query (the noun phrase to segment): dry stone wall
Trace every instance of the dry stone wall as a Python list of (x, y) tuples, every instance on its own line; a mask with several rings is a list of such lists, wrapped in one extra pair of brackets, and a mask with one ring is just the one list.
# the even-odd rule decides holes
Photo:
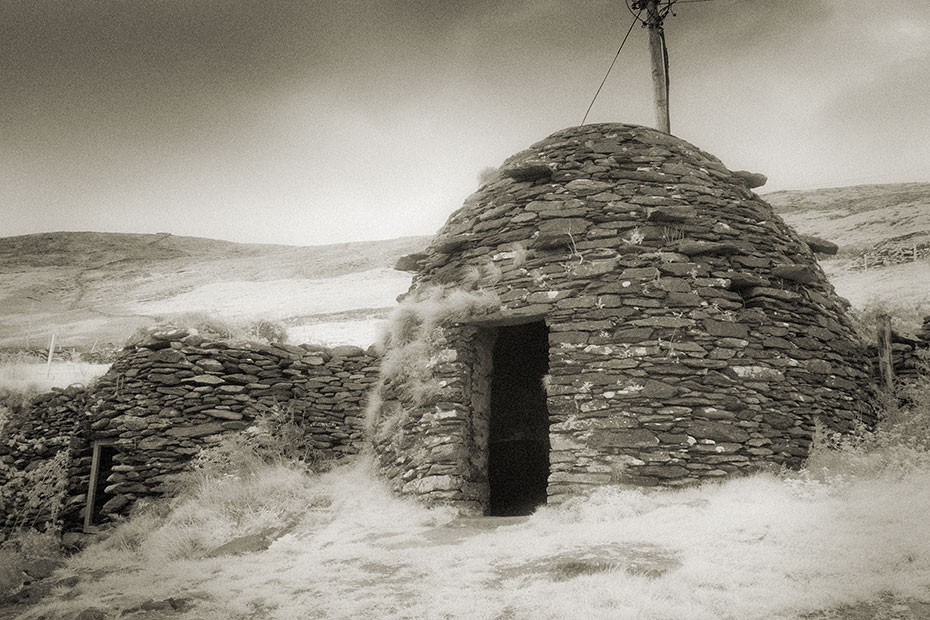
[(846, 304), (829, 285), (810, 248), (735, 174), (714, 157), (677, 138), (642, 127), (607, 123), (561, 130), (506, 161), (497, 178), (479, 189), (449, 219), (425, 253), (414, 257), (417, 269), (411, 296), (430, 287), (469, 288), (491, 292), (501, 300), (499, 307), (446, 327), (432, 340), (436, 352), (453, 351), (433, 372), (446, 388), (428, 403), (405, 403), (403, 386), (387, 377), (382, 420), (397, 431), (387, 441), (374, 440), (383, 472), (398, 490), (432, 500), (480, 507), (487, 493), (485, 463), (467, 447), (480, 444), (487, 427), (472, 401), (471, 386), (483, 384), (475, 331), (514, 322), (544, 320), (549, 330), (549, 376), (546, 388), (550, 437), (548, 501), (558, 501), (601, 484), (682, 485), (771, 465), (797, 466), (807, 455), (817, 418), (840, 430), (871, 421), (869, 364), (845, 315)]
[(0, 436), (0, 456), (11, 471), (27, 469), (62, 447), (71, 450), (72, 461), (66, 519), (72, 525), (82, 520), (90, 474), (90, 449), (96, 441), (112, 446), (113, 456), (101, 499), (103, 515), (124, 514), (139, 498), (159, 496), (200, 450), (250, 426), (255, 417), (277, 407), (305, 427), (307, 446), (330, 458), (357, 453), (362, 445), (366, 396), (378, 375), (377, 355), (352, 346), (329, 348), (305, 345), (212, 342), (185, 330), (153, 330), (144, 340), (125, 350), (106, 374), (86, 390), (71, 390), (37, 398)]
[[(921, 327), (912, 339), (892, 331), (892, 348), (891, 355), (893, 375), (898, 383), (912, 383), (925, 376), (930, 368), (930, 316), (925, 316)], [(879, 356), (877, 346), (869, 346), (869, 356), (873, 361), (873, 372), (876, 382), (880, 380), (880, 371), (878, 361)]]
[[(81, 386), (72, 386), (36, 396), (27, 405), (14, 408), (7, 423), (0, 431), (0, 531), (19, 525), (33, 525), (42, 527), (51, 519), (75, 520), (80, 508), (79, 499), (86, 490), (90, 465), (89, 420), (85, 413), (88, 402), (88, 392)], [(50, 462), (61, 452), (65, 453), (65, 471), (40, 472), (40, 465)], [(64, 493), (56, 497), (50, 496), (38, 497), (45, 489), (52, 490), (57, 483), (55, 479), (59, 474), (63, 476)], [(61, 511), (58, 516), (50, 514), (49, 507), (60, 503), (55, 509)]]
[(858, 270), (888, 266), (921, 261), (927, 261), (930, 257), (930, 232), (921, 231), (885, 240), (864, 252), (853, 262), (853, 268)]

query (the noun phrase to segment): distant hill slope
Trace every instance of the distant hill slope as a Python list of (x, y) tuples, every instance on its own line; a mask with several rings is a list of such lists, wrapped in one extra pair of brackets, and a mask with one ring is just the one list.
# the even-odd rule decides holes
[(786, 221), (800, 232), (824, 237), (851, 251), (860, 250), (891, 238), (930, 230), (930, 183), (908, 183), (904, 184), (869, 185), (801, 191), (781, 191), (763, 195), (763, 199), (770, 203)]
[(180, 313), (205, 312), (228, 318), (262, 317), (287, 322), (293, 327), (325, 321), (383, 315), (410, 283), (409, 275), (391, 269), (398, 257), (424, 248), (429, 238), (422, 237), (320, 246), (292, 246), (245, 244), (165, 234), (128, 234), (81, 232), (59, 232), (0, 238), (0, 347), (44, 346), (54, 330), (64, 346), (92, 346), (94, 342), (120, 344), (136, 329), (159, 318)]
[(869, 185), (801, 191), (785, 191), (766, 194), (761, 197), (772, 204), (783, 218), (799, 232), (823, 237), (841, 245), (838, 257), (820, 261), (839, 293), (861, 308), (878, 302), (904, 313), (930, 313), (930, 189), (930, 183), (908, 183), (903, 184)]

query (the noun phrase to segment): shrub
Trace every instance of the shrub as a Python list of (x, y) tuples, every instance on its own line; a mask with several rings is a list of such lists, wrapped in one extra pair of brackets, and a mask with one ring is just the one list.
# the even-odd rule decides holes
[(6, 481), (0, 489), (0, 514), (6, 515), (5, 525), (8, 537), (14, 536), (16, 533), (36, 529), (48, 531), (57, 530), (68, 482), (67, 473), (70, 462), (70, 456), (67, 450), (61, 450), (52, 458), (42, 462), (30, 469), (18, 470), (0, 462), (0, 466), (3, 470), (0, 478)]
[[(21, 389), (0, 388), (0, 409), (5, 409), (9, 411), (7, 415), (11, 415), (26, 406), (36, 396), (40, 393), (38, 387), (31, 385)], [(0, 420), (2, 420), (2, 414), (0, 414)]]
[(491, 166), (488, 166), (479, 171), (477, 178), (479, 185), (483, 186), (494, 182), (501, 178), (499, 169)]
[(271, 343), (286, 343), (288, 339), (288, 334), (286, 328), (282, 325), (265, 319), (261, 319), (250, 323), (247, 327), (247, 332), (255, 339)]
[(189, 488), (195, 487), (208, 479), (248, 476), (269, 466), (283, 466), (313, 472), (326, 471), (334, 462), (310, 444), (310, 434), (293, 410), (275, 406), (268, 408), (254, 420), (252, 425), (240, 433), (227, 434), (217, 444), (204, 448), (192, 459), (190, 471), (177, 477), (169, 486), (168, 495), (179, 495)]

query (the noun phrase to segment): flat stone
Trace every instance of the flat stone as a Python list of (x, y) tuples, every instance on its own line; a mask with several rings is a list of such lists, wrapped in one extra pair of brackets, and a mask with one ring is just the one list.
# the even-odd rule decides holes
[(640, 475), (665, 479), (674, 479), (686, 477), (689, 473), (687, 469), (681, 466), (675, 465), (648, 465), (637, 468), (636, 473)]
[(799, 235), (800, 239), (807, 244), (810, 249), (814, 252), (826, 255), (836, 255), (839, 249), (838, 245), (822, 238), (810, 235)]
[(585, 196), (598, 193), (609, 190), (613, 188), (612, 184), (588, 179), (576, 179), (566, 184), (565, 188), (572, 193), (579, 196)]
[(503, 169), (501, 172), (502, 175), (513, 179), (517, 181), (533, 181), (552, 177), (553, 170), (545, 162), (524, 162)]
[(721, 274), (723, 278), (729, 280), (730, 283), (728, 288), (735, 291), (740, 291), (754, 287), (767, 286), (771, 283), (767, 279), (755, 274), (747, 272), (741, 272), (729, 271)]
[(639, 394), (646, 398), (662, 399), (666, 398), (670, 398), (674, 396), (678, 393), (679, 389), (676, 387), (660, 381), (650, 379), (645, 382), (642, 392)]
[(186, 360), (185, 356), (180, 352), (175, 349), (167, 348), (155, 351), (151, 354), (150, 358), (153, 362), (157, 362), (171, 364), (175, 364)]
[(771, 412), (763, 414), (763, 421), (773, 428), (782, 430), (790, 428), (794, 426), (794, 420), (789, 416)]
[(225, 420), (242, 420), (242, 414), (228, 409), (205, 409), (200, 412), (213, 418), (219, 418)]
[(617, 448), (646, 448), (653, 447), (659, 444), (659, 440), (653, 432), (642, 429), (630, 429), (619, 431), (603, 431), (595, 432), (588, 441), (589, 445), (594, 448), (612, 447)]
[(428, 255), (424, 253), (415, 253), (407, 255), (401, 256), (395, 263), (393, 267), (394, 270), (412, 273), (415, 273), (419, 271), (421, 263), (427, 259)]
[(746, 291), (746, 298), (769, 297), (785, 301), (794, 301), (800, 299), (801, 295), (795, 292), (782, 289), (778, 289), (770, 287), (752, 287)]
[(749, 438), (749, 434), (737, 426), (721, 421), (715, 421), (693, 420), (688, 427), (688, 433), (698, 439), (708, 439), (716, 441), (739, 443), (746, 442)]
[(124, 495), (117, 495), (106, 502), (101, 508), (101, 512), (105, 514), (116, 513), (129, 504), (129, 499)]
[(660, 289), (668, 292), (681, 293), (690, 293), (692, 290), (691, 282), (687, 279), (683, 278), (668, 277), (664, 277), (656, 280), (656, 286)]
[(155, 436), (151, 436), (140, 439), (137, 445), (140, 450), (157, 450), (163, 448), (172, 444), (172, 441), (163, 437)]
[(731, 372), (738, 378), (743, 379), (760, 380), (764, 381), (771, 380), (781, 381), (785, 379), (782, 372), (778, 370), (766, 367), (758, 366), (732, 366), (727, 369)]
[(819, 278), (813, 269), (805, 265), (791, 264), (774, 266), (771, 273), (776, 277), (801, 283), (809, 283), (817, 281)]
[(204, 358), (196, 362), (196, 365), (206, 372), (223, 372), (224, 370), (222, 363), (210, 358)]
[(647, 221), (654, 222), (666, 222), (675, 223), (684, 222), (693, 219), (697, 216), (697, 210), (693, 207), (685, 205), (667, 205), (665, 206), (655, 207), (648, 210)]
[(443, 253), (450, 253), (462, 249), (469, 242), (470, 237), (460, 235), (458, 236), (450, 236), (436, 239), (433, 243), (432, 247), (436, 252)]
[(207, 553), (205, 557), (212, 558), (233, 555), (240, 555), (246, 553), (254, 553), (266, 550), (274, 540), (275, 528), (269, 528), (257, 534), (242, 536), (229, 541), (220, 546), (215, 548)]
[(603, 260), (599, 261), (584, 262), (572, 268), (572, 273), (576, 276), (582, 278), (589, 278), (610, 273), (616, 270), (619, 260)]
[(646, 327), (680, 328), (693, 326), (696, 322), (692, 319), (688, 319), (671, 316), (657, 316), (650, 318), (633, 320), (632, 324), (637, 326)]
[(833, 372), (832, 365), (828, 362), (821, 360), (809, 360), (804, 363), (806, 367), (810, 372), (818, 374), (829, 374)]
[(740, 170), (733, 172), (733, 176), (742, 184), (751, 189), (757, 188), (765, 185), (767, 181), (766, 175), (760, 173), (756, 173)]
[(216, 385), (224, 383), (224, 378), (214, 375), (201, 374), (203, 375), (198, 375), (184, 379), (184, 383), (191, 383), (199, 385)]
[(705, 319), (702, 323), (705, 331), (711, 336), (733, 338), (744, 339), (748, 337), (749, 331), (747, 326), (739, 323), (724, 321), (719, 321), (711, 319)]
[(233, 373), (231, 374), (224, 375), (224, 379), (228, 382), (243, 385), (247, 385), (260, 382), (260, 378), (256, 375), (241, 373)]
[(218, 433), (224, 430), (222, 423), (216, 422), (210, 422), (202, 424), (190, 426), (180, 426), (167, 429), (165, 432), (168, 435), (176, 437), (198, 437), (210, 435)]
[(171, 386), (181, 384), (181, 379), (175, 374), (162, 374), (152, 373), (148, 375), (148, 380), (153, 382)]
[(703, 241), (683, 240), (678, 243), (677, 247), (677, 251), (682, 254), (689, 256), (712, 255), (731, 255), (740, 252), (740, 248), (730, 243)]

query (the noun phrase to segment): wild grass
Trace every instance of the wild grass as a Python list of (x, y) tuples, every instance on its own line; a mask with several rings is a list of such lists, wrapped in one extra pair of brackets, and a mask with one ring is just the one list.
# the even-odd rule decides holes
[(500, 304), (496, 294), (483, 290), (471, 291), (458, 288), (446, 289), (432, 287), (406, 297), (391, 315), (379, 345), (384, 352), (381, 363), (381, 376), (395, 385), (403, 386), (403, 399), (414, 406), (435, 394), (440, 386), (434, 379), (432, 368), (448, 360), (450, 353), (444, 349), (445, 342), (442, 332), (442, 327), (473, 317)]
[[(71, 559), (70, 573), (97, 575), (71, 594), (30, 612), (35, 619), (51, 608), (73, 611), (105, 601), (116, 611), (152, 598), (191, 597), (194, 607), (182, 618), (410, 618), (515, 619), (558, 618), (742, 620), (799, 619), (804, 614), (886, 595), (930, 601), (930, 538), (921, 535), (930, 505), (930, 469), (918, 466), (905, 473), (877, 469), (872, 476), (843, 475), (841, 468), (828, 476), (766, 474), (673, 491), (606, 487), (559, 507), (545, 507), (523, 520), (458, 521), (447, 509), (430, 509), (391, 496), (371, 472), (371, 464), (364, 459), (320, 475), (274, 466), (247, 479), (219, 479), (174, 503), (167, 515), (133, 518), (108, 540)], [(203, 550), (228, 538), (286, 522), (294, 516), (296, 524), (266, 551), (245, 557), (202, 558)]]
[[(249, 318), (235, 319), (204, 312), (179, 312), (165, 315), (158, 317), (158, 322), (165, 325), (196, 330), (198, 334), (208, 339), (219, 340), (246, 340), (270, 343), (286, 343), (288, 337), (287, 330), (281, 323), (263, 318)], [(140, 330), (130, 341), (143, 335), (145, 330)]]

